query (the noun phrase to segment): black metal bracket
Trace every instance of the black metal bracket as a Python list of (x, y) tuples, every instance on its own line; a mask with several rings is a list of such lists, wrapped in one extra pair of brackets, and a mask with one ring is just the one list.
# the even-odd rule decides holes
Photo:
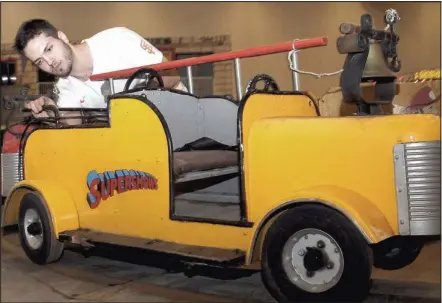
[(339, 37), (337, 41), (337, 46), (339, 53), (347, 55), (343, 66), (343, 71), (341, 75), (340, 82), (344, 103), (357, 103), (357, 114), (362, 115), (376, 114), (380, 103), (391, 103), (395, 93), (395, 77), (386, 77), (371, 80), (376, 80), (375, 92), (376, 96), (376, 101), (368, 103), (363, 98), (362, 93), (361, 84), (370, 49), (370, 40), (380, 41), (383, 55), (389, 69), (393, 72), (398, 72), (401, 67), (400, 61), (397, 54), (397, 44), (399, 40), (399, 36), (394, 32), (394, 23), (396, 19), (389, 21), (389, 30), (374, 30), (371, 14), (365, 14), (361, 16), (360, 26), (347, 23), (340, 24), (340, 32), (345, 35)]

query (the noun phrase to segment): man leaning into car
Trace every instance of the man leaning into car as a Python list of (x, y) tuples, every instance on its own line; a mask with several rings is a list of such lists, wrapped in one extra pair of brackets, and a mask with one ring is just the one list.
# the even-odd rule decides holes
[[(136, 33), (124, 27), (111, 28), (98, 33), (76, 45), (71, 43), (65, 34), (57, 29), (46, 20), (38, 19), (33, 19), (23, 23), (16, 34), (15, 43), (16, 50), (30, 60), (40, 69), (58, 78), (54, 88), (57, 96), (56, 101), (44, 96), (36, 100), (29, 102), (26, 106), (35, 117), (49, 117), (48, 113), (42, 110), (44, 105), (56, 105), (63, 116), (79, 116), (79, 112), (72, 112), (62, 111), (63, 108), (106, 108), (106, 97), (109, 93), (108, 81), (90, 81), (92, 75), (130, 68), (155, 64), (167, 61), (162, 53), (142, 37)], [(175, 69), (163, 77), (164, 87), (187, 91), (186, 87), (180, 82), (180, 77)], [(123, 90), (125, 80), (114, 80), (115, 93)], [(81, 119), (63, 119), (66, 124), (81, 124)]]

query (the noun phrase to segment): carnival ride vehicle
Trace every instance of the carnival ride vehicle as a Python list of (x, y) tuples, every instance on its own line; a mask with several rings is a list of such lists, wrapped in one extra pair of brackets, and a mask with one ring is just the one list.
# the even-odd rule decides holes
[[(395, 32), (371, 29), (371, 15), (363, 15), (360, 26), (344, 26), (346, 34), (339, 38), (338, 50), (347, 55), (341, 78), (345, 102), (358, 103), (357, 114), (345, 117), (321, 117), (315, 102), (308, 94), (298, 91), (280, 91), (276, 82), (268, 75), (258, 75), (249, 83), (245, 94), (235, 101), (222, 96), (198, 97), (191, 93), (185, 93), (163, 88), (161, 78), (155, 71), (203, 63), (234, 59), (237, 78), (239, 80), (239, 58), (293, 50), (292, 42), (250, 50), (168, 62), (141, 69), (134, 69), (94, 76), (94, 80), (130, 77), (126, 90), (109, 96), (107, 109), (68, 109), (81, 112), (82, 125), (66, 127), (56, 108), (46, 108), (54, 114), (51, 118), (30, 118), (19, 137), (7, 134), (2, 153), (2, 189), (6, 199), (1, 226), (18, 225), (21, 244), (29, 259), (40, 265), (59, 261), (66, 242), (87, 246), (97, 243), (107, 243), (174, 254), (186, 261), (226, 267), (241, 267), (260, 263), (264, 284), (273, 297), (280, 302), (335, 301), (356, 301), (364, 299), (369, 291), (373, 263), (382, 267), (397, 261), (395, 268), (411, 263), (421, 246), (414, 239), (429, 235), (440, 235), (440, 117), (432, 114), (412, 115), (380, 115), (377, 109), (380, 103), (391, 103), (395, 78), (383, 75), (364, 76), (370, 54), (381, 41), (392, 70), (398, 69), (395, 47), (398, 38)], [(367, 103), (360, 95), (360, 80), (374, 79), (379, 86), (377, 99)], [(146, 72), (159, 83), (160, 88), (130, 88), (130, 80)], [(327, 37), (294, 41), (295, 50), (327, 45)], [(399, 255), (391, 255), (391, 250), (400, 247)], [(264, 89), (257, 88), (258, 82), (264, 82)]]

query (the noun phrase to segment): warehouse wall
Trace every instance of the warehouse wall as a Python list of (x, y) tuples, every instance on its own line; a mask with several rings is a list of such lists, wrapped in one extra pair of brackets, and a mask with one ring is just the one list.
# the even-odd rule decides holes
[(401, 19), (398, 28), (398, 33), (401, 37), (398, 48), (399, 55), (402, 59), (402, 72), (405, 73), (413, 72), (420, 69), (427, 68), (440, 68), (441, 62), (441, 2), (378, 2), (369, 4), (381, 13), (392, 6), (399, 12)]
[[(343, 22), (359, 22), (360, 15), (367, 12), (372, 13), (377, 27), (383, 27), (382, 17), (385, 9), (389, 7), (397, 8), (402, 18), (399, 28), (401, 39), (400, 55), (403, 61), (403, 71), (407, 72), (427, 67), (440, 66), (440, 3), (410, 2), (372, 2), (368, 3), (354, 2), (324, 2), (320, 3), (308, 2), (197, 2), (190, 3), (182, 2), (82, 2), (5, 2), (1, 6), (1, 33), (2, 43), (11, 43), (19, 24), (26, 19), (38, 17), (49, 19), (73, 40), (81, 39), (107, 28), (117, 26), (126, 26), (146, 37), (165, 36), (193, 36), (230, 35), (232, 49), (240, 49), (301, 38), (328, 36), (330, 40), (327, 47), (302, 51), (299, 58), (299, 67), (304, 70), (319, 72), (331, 72), (339, 69), (343, 63), (344, 57), (338, 54), (335, 47), (339, 24)], [(291, 88), (291, 77), (288, 71), (288, 63), (286, 54), (280, 54), (246, 60), (242, 62), (243, 72), (242, 77), (243, 87), (256, 73), (267, 73), (275, 77), (282, 88), (287, 89)], [(339, 76), (317, 79), (307, 76), (301, 76), (301, 89), (312, 91), (315, 95), (320, 96), (330, 87), (338, 84)], [(422, 56), (423, 50), (429, 55)]]

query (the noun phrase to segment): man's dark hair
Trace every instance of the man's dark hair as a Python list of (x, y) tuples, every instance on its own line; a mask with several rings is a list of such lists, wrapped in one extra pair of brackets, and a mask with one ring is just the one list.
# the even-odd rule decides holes
[(23, 53), (24, 48), (28, 45), (29, 41), (43, 33), (48, 36), (58, 38), (58, 31), (52, 24), (47, 21), (43, 19), (32, 19), (22, 23), (22, 24), (18, 30), (15, 39), (15, 44), (14, 46), (17, 52)]

